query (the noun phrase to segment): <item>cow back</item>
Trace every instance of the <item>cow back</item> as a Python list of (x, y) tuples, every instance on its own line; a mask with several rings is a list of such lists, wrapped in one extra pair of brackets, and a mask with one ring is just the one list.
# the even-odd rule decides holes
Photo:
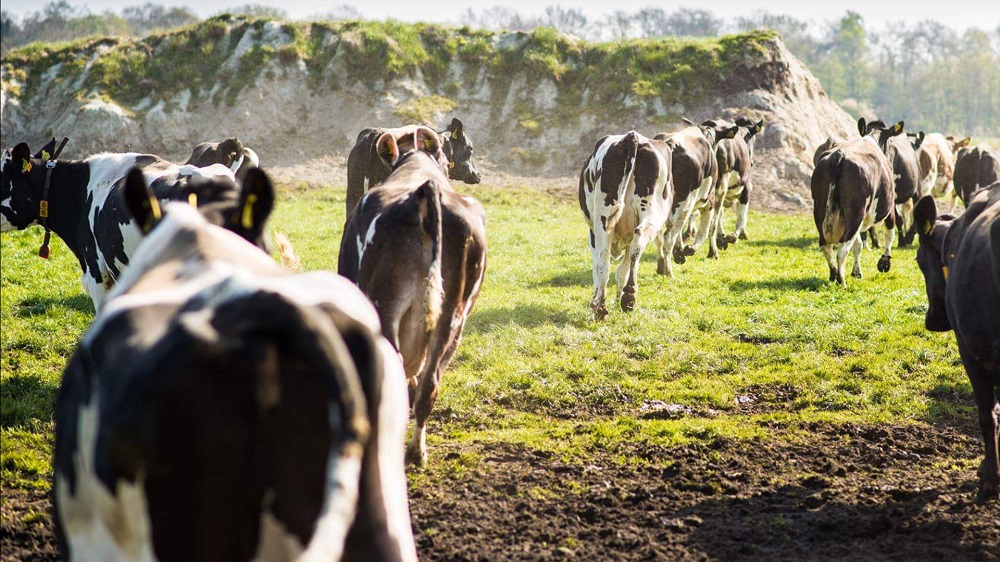
[(955, 167), (954, 181), (956, 190), (963, 201), (967, 204), (971, 201), (974, 193), (978, 190), (1000, 180), (1000, 151), (986, 143), (982, 143), (971, 149), (963, 148), (959, 152)]

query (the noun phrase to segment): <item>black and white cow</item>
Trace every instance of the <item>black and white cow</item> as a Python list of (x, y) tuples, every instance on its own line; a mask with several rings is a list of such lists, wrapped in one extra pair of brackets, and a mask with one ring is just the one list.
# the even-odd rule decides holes
[(617, 294), (623, 312), (634, 310), (637, 292), (637, 276), (640, 258), (646, 246), (662, 229), (668, 217), (674, 197), (671, 170), (672, 154), (669, 144), (661, 140), (651, 140), (633, 130), (623, 135), (609, 135), (600, 139), (581, 170), (578, 196), (589, 230), (593, 267), (594, 292), (590, 306), (596, 320), (603, 320), (608, 314), (605, 291), (609, 279), (612, 258), (622, 260), (616, 272)]
[(956, 152), (960, 149), (969, 145), (970, 137), (959, 140), (950, 135), (946, 136), (940, 133), (931, 133), (926, 135), (918, 151), (918, 159), (920, 170), (920, 193), (929, 193), (940, 199), (944, 199), (953, 212), (957, 204), (957, 197), (953, 181)]
[[(886, 151), (886, 155), (892, 168), (893, 174), (899, 244), (902, 248), (911, 244), (916, 233), (913, 218), (913, 209), (919, 198), (923, 195), (920, 191), (919, 170), (919, 163), (913, 141), (903, 136), (896, 136), (889, 139)], [(869, 234), (873, 242), (876, 238), (873, 230)]]
[[(122, 191), (126, 174), (134, 167), (139, 167), (159, 198), (195, 202), (199, 205), (212, 205), (221, 219), (240, 213), (247, 204), (273, 204), (273, 193), (270, 184), (247, 184), (251, 189), (242, 193), (229, 169), (221, 165), (200, 168), (190, 165), (178, 166), (151, 154), (99, 154), (80, 161), (46, 161), (32, 156), (27, 143), (21, 143), (4, 153), (0, 178), (0, 219), (2, 231), (21, 230), (40, 223), (40, 209), (47, 173), (51, 171), (47, 227), (64, 241), (77, 258), (83, 271), (82, 281), (98, 310), (106, 293), (121, 273), (141, 239), (140, 231), (126, 212)], [(245, 232), (264, 245), (263, 232)], [(265, 193), (253, 193), (254, 186), (267, 188)], [(240, 223), (229, 220), (235, 229)]]
[(997, 326), (1000, 314), (1000, 181), (979, 190), (968, 203), (966, 211), (956, 219), (938, 216), (935, 201), (928, 195), (919, 200), (914, 213), (920, 235), (917, 261), (925, 279), (929, 305), (925, 319), (926, 329), (934, 331), (954, 330), (962, 361), (972, 386), (978, 411), (979, 422), (985, 444), (985, 456), (979, 468), (978, 501), (1000, 500), (1000, 453), (997, 446), (1000, 433), (1000, 333)]
[(416, 561), (408, 509), (402, 447), (405, 438), (407, 401), (404, 376), (396, 352), (380, 335), (377, 315), (368, 300), (348, 281), (327, 271), (294, 274), (278, 266), (269, 256), (233, 233), (209, 223), (194, 209), (181, 203), (166, 203), (161, 221), (156, 219), (157, 200), (146, 192), (142, 174), (129, 176), (127, 200), (137, 222), (152, 228), (66, 367), (55, 409), (54, 503), (57, 536), (66, 560), (366, 560)]
[[(715, 189), (718, 177), (718, 164), (715, 154), (715, 147), (720, 140), (735, 137), (739, 127), (710, 126), (704, 124), (699, 126), (693, 125), (672, 134), (662, 133), (656, 135), (653, 140), (664, 140), (671, 151), (671, 174), (673, 190), (673, 204), (665, 225), (656, 238), (658, 250), (658, 262), (657, 273), (673, 277), (670, 255), (678, 263), (684, 263), (686, 256), (694, 255), (702, 243), (708, 238), (713, 256), (717, 253), (717, 242), (714, 236), (709, 238), (709, 231), (714, 219)], [(699, 210), (700, 224), (693, 244), (682, 248), (682, 236), (695, 210)]]
[[(719, 177), (717, 187), (717, 201), (715, 225), (710, 235), (716, 237), (718, 246), (724, 248), (729, 244), (735, 244), (739, 239), (748, 240), (746, 229), (750, 197), (753, 190), (751, 173), (753, 163), (755, 139), (763, 131), (764, 123), (762, 119), (756, 123), (745, 117), (739, 116), (734, 123), (741, 128), (734, 138), (720, 140), (716, 147), (716, 155), (719, 168)], [(733, 234), (725, 235), (723, 216), (724, 209), (732, 206), (736, 204), (736, 221)]]
[(433, 156), (440, 141), (432, 132), (418, 144), (422, 149), (401, 150), (392, 135), (381, 135), (376, 151), (387, 158), (385, 164), (394, 170), (379, 187), (364, 195), (348, 219), (341, 242), (338, 266), (339, 273), (357, 284), (375, 305), (384, 335), (400, 354), (412, 390), (415, 427), (406, 451), (407, 463), (422, 465), (427, 459), (426, 424), (440, 387), (440, 381), (458, 345), (465, 322), (477, 299), (483, 282), (486, 263), (485, 210), (475, 198), (455, 192), (451, 187), (441, 162)]
[(966, 206), (977, 191), (1000, 180), (1000, 150), (985, 142), (973, 148), (962, 148), (958, 151), (953, 179), (956, 192)]
[[(346, 200), (346, 210), (348, 217), (361, 197), (370, 189), (378, 185), (388, 177), (392, 170), (386, 164), (386, 159), (376, 151), (380, 138), (387, 134), (392, 135), (403, 153), (415, 148), (413, 138), (419, 129), (430, 130), (415, 124), (397, 128), (366, 128), (360, 132), (348, 158), (348, 178)], [(440, 151), (435, 153), (435, 157), (447, 166), (447, 174), (449, 178), (472, 184), (480, 183), (481, 177), (473, 161), (474, 146), (465, 129), (463, 122), (457, 118), (453, 118), (451, 124), (443, 131), (436, 132), (441, 140)]]
[(242, 181), (249, 169), (260, 166), (260, 161), (256, 152), (246, 146), (236, 137), (232, 137), (219, 142), (205, 142), (197, 145), (185, 164), (200, 167), (205, 167), (215, 164), (222, 164), (233, 172), (237, 181)]
[[(887, 128), (880, 120), (868, 125), (862, 117), (858, 124), (863, 138), (848, 142), (824, 154), (815, 168), (811, 180), (815, 223), (819, 232), (819, 242), (829, 266), (830, 280), (846, 286), (845, 267), (848, 253), (853, 250), (855, 259), (852, 275), (858, 278), (862, 276), (860, 263), (862, 250), (861, 233), (881, 224), (885, 225), (884, 253), (878, 263), (878, 271), (887, 272), (891, 266), (891, 248), (895, 235), (895, 198), (892, 168), (885, 154), (889, 139), (903, 132), (903, 121)], [(839, 251), (833, 248), (839, 244)]]

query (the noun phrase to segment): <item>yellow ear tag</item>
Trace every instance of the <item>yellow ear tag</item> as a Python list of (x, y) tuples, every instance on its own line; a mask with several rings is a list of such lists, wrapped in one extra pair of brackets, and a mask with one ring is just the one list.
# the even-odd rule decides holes
[(25, 159), (22, 162), (22, 172), (24, 173), (28, 173), (32, 170), (32, 165), (29, 160)]
[(196, 208), (197, 208), (198, 204), (197, 199), (197, 194), (195, 193), (190, 193), (188, 197), (188, 202), (191, 207)]
[(449, 169), (453, 169), (455, 167), (455, 163), (453, 162), (449, 162), (449, 166), (448, 164)]
[(947, 266), (942, 266), (942, 271), (945, 281), (947, 281), (949, 276), (949, 271)]
[(424, 149), (429, 152), (432, 152), (432, 141), (429, 139), (425, 139), (424, 142)]
[(250, 230), (253, 226), (252, 208), (257, 199), (256, 194), (249, 194), (243, 208), (242, 217), (242, 226), (246, 229)]
[(42, 149), (41, 155), (41, 159), (45, 161), (50, 160), (51, 156), (47, 151), (43, 150)]

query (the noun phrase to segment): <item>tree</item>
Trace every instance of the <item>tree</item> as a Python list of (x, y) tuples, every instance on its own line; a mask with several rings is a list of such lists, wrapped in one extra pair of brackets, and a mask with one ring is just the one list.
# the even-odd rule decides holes
[(548, 6), (545, 10), (545, 16), (543, 20), (544, 25), (557, 29), (563, 32), (579, 36), (583, 36), (588, 28), (588, 19), (580, 9), (574, 9), (564, 8), (560, 6)]

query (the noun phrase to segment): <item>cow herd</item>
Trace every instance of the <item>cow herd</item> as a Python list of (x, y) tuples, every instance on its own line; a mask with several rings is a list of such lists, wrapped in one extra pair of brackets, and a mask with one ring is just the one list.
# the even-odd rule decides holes
[[(442, 379), (484, 283), (486, 263), (485, 209), (477, 199), (453, 190), (449, 179), (479, 184), (472, 141), (459, 118), (442, 131), (415, 125), (361, 131), (348, 159), (346, 216), (337, 272), (297, 272), (289, 244), (280, 242), (282, 265), (271, 259), (267, 224), (276, 193), (255, 152), (235, 138), (198, 145), (183, 166), (149, 154), (101, 153), (82, 160), (59, 160), (55, 138), (35, 154), (24, 142), (4, 152), (0, 190), (3, 232), (41, 224), (47, 232), (40, 254), (47, 258), (49, 230), (61, 238), (78, 260), (97, 314), (65, 369), (56, 405), (54, 498), (57, 536), (64, 554), (76, 559), (416, 560), (407, 502), (405, 466), (427, 462), (426, 424)], [(816, 152), (811, 182), (816, 226), (831, 281), (846, 285), (846, 259), (855, 256), (851, 275), (860, 277), (863, 245), (881, 243), (880, 271), (889, 271), (894, 240), (907, 245), (919, 234), (918, 262), (928, 285), (927, 329), (954, 329), (977, 402), (987, 452), (980, 469), (980, 501), (1000, 496), (1000, 463), (997, 451), (1000, 373), (1000, 157), (994, 148), (933, 134), (904, 135), (904, 125), (859, 120), (859, 139), (829, 139)], [(579, 174), (579, 203), (589, 229), (594, 288), (590, 309), (598, 322), (608, 316), (606, 289), (615, 259), (616, 298), (625, 313), (636, 308), (639, 260), (651, 240), (658, 251), (657, 274), (668, 276), (707, 243), (710, 258), (747, 235), (755, 140), (765, 123), (740, 116), (733, 121), (714, 119), (650, 137), (632, 131), (599, 139)], [(723, 209), (737, 207), (734, 232), (723, 229)], [(410, 409), (416, 421), (410, 440), (403, 448)], [(933, 196), (943, 198), (950, 212), (939, 215)], [(967, 210), (956, 219), (954, 197), (962, 200)]]

